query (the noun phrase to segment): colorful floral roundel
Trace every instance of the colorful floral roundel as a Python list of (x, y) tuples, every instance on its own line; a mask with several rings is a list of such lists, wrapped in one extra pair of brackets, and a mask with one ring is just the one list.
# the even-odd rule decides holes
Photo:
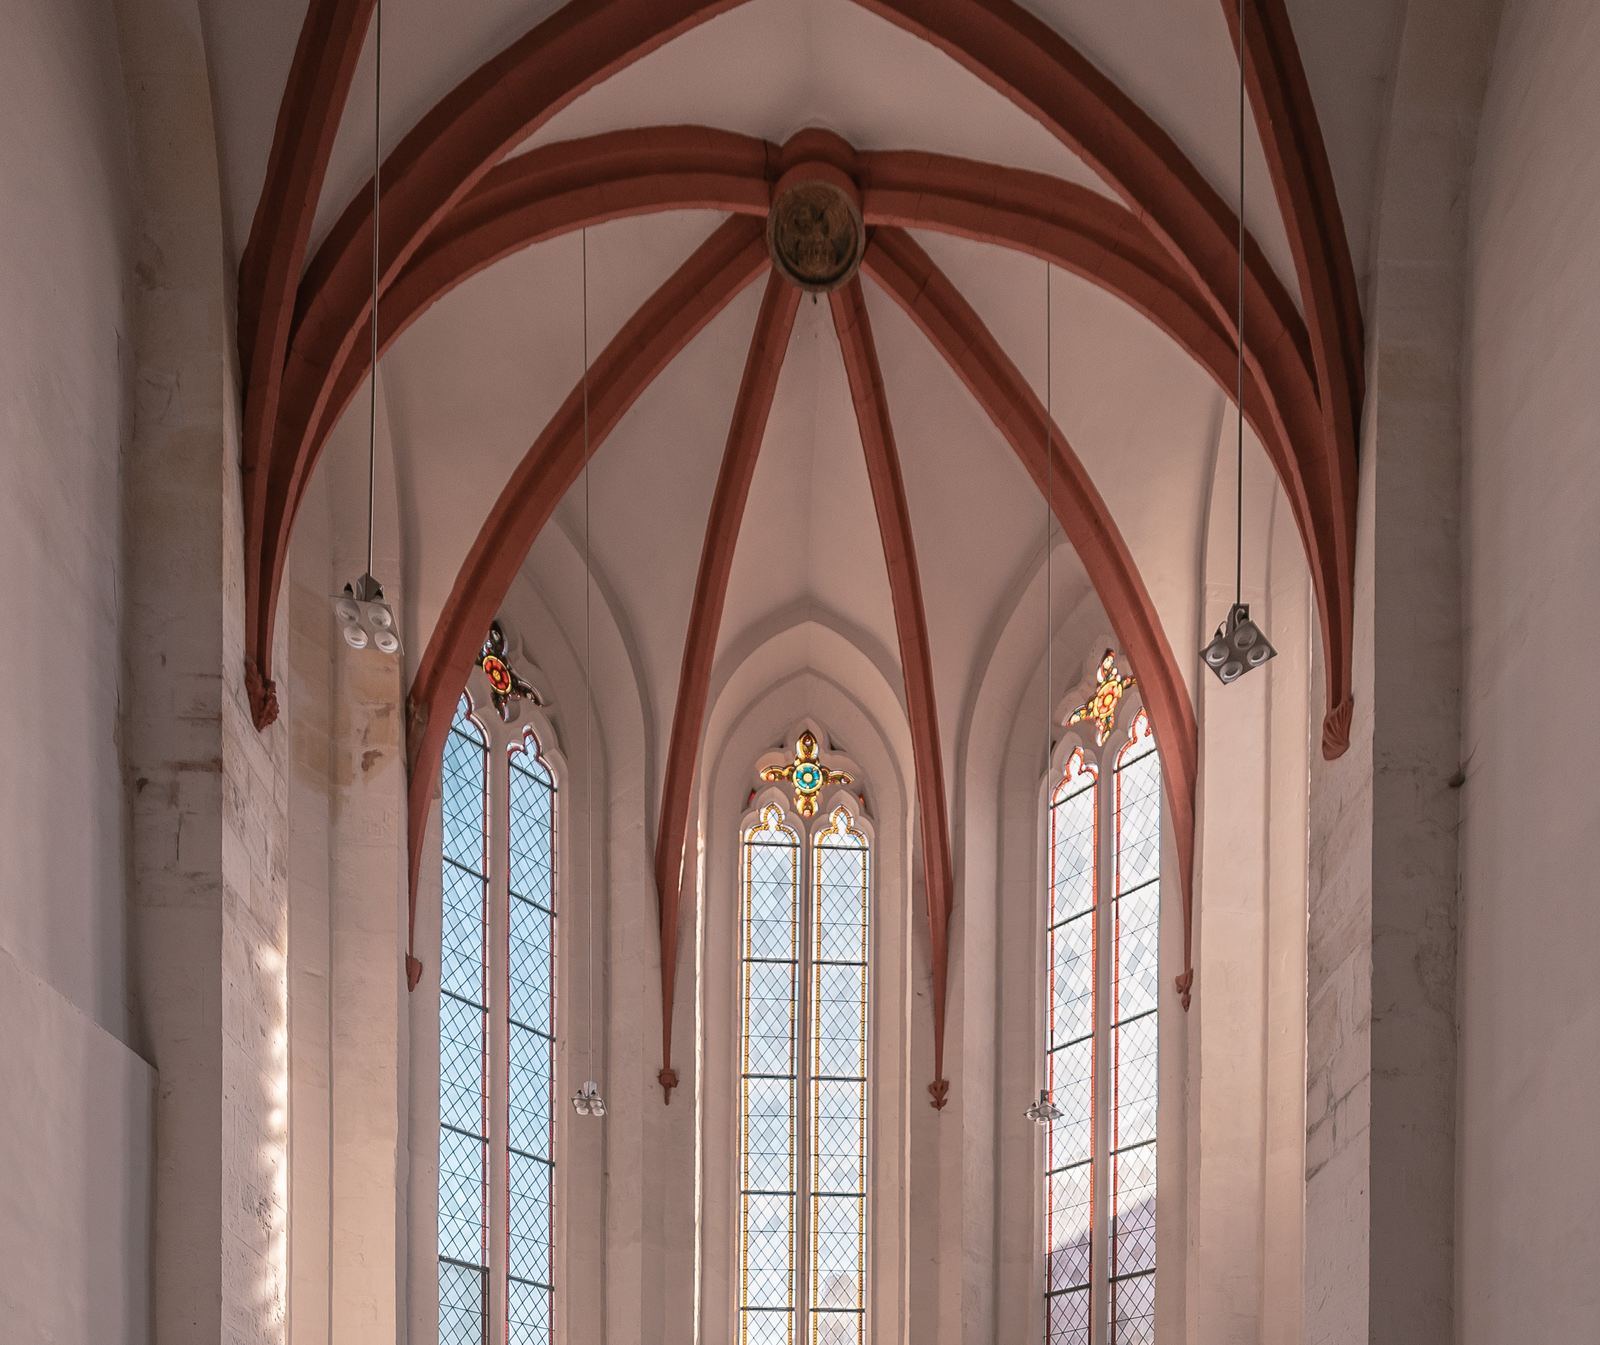
[(510, 671), (504, 661), (492, 654), (486, 654), (482, 661), (482, 668), (493, 690), (503, 695), (509, 692), (512, 686), (512, 679)]
[(1087, 702), (1073, 711), (1067, 722), (1070, 726), (1086, 721), (1096, 723), (1098, 743), (1103, 746), (1113, 729), (1123, 696), (1136, 682), (1135, 678), (1122, 676), (1117, 668), (1114, 652), (1108, 649), (1099, 667), (1099, 681), (1095, 691)]
[(792, 762), (781, 766), (768, 767), (761, 772), (762, 779), (769, 781), (788, 780), (793, 786), (797, 808), (803, 818), (813, 816), (816, 812), (818, 796), (826, 784), (850, 785), (852, 778), (846, 773), (830, 769), (819, 762), (819, 741), (809, 729), (800, 735), (796, 745), (796, 755)]
[(543, 705), (543, 700), (533, 686), (510, 665), (506, 658), (506, 636), (497, 620), (492, 623), (486, 640), (480, 651), (478, 663), (489, 683), (492, 701), (497, 712), (504, 722), (512, 722), (522, 699), (528, 699), (535, 705)]

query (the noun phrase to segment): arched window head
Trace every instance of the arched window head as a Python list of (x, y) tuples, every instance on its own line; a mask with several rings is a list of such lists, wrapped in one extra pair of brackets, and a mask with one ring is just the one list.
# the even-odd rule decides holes
[[(545, 1345), (556, 1338), (555, 1208), (557, 1027), (556, 968), (558, 894), (556, 780), (532, 730), (525, 730), (500, 752), (463, 695), (446, 741), (441, 779), (442, 877), (439, 1032), (438, 1345), (479, 1345), (494, 1338), (510, 1345)], [(490, 1326), (503, 1304), (504, 1335)]]
[[(1045, 1338), (1048, 1345), (1139, 1345), (1153, 1340), (1156, 1281), (1159, 953), (1161, 821), (1161, 769), (1147, 715), (1139, 710), (1124, 737), (1112, 726), (1101, 739), (1098, 717), (1084, 716), (1097, 731), (1072, 751), (1047, 791), (1045, 1086), (1059, 1115), (1048, 1127), (1044, 1145)], [(1111, 790), (1100, 787), (1109, 770)]]
[(837, 806), (810, 825), (809, 845), (780, 803), (767, 802), (743, 832), (740, 857), (740, 1017), (738, 1303), (739, 1345), (865, 1343), (867, 1336), (866, 1250), (868, 1238), (868, 1043), (871, 899), (870, 842), (848, 805)]

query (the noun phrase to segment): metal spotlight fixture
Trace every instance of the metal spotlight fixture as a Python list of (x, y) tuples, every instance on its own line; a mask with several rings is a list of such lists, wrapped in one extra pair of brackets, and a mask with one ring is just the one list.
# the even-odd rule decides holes
[(1228, 684), (1273, 658), (1276, 652), (1259, 626), (1250, 619), (1248, 605), (1236, 602), (1230, 609), (1226, 620), (1202, 652), (1205, 663), (1223, 684)]
[(1025, 1118), (1045, 1129), (1063, 1117), (1063, 1111), (1053, 1103), (1047, 1090), (1041, 1089), (1037, 1101), (1030, 1104), (1024, 1112)]
[(606, 1104), (599, 1090), (597, 1082), (591, 1079), (584, 1082), (580, 1089), (571, 1099), (574, 1110), (578, 1115), (602, 1119), (606, 1114)]
[(383, 654), (397, 654), (402, 647), (393, 610), (384, 599), (382, 586), (369, 572), (345, 587), (343, 593), (335, 601), (335, 610), (345, 642), (353, 649), (365, 649), (370, 645)]

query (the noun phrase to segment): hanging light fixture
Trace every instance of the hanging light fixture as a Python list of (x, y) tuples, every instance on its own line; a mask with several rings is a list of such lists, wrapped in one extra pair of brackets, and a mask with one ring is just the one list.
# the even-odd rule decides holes
[(1043, 1128), (1047, 1129), (1064, 1115), (1061, 1109), (1052, 1102), (1049, 1091), (1041, 1088), (1038, 1099), (1026, 1108), (1024, 1114), (1027, 1119)]
[(1238, 165), (1238, 242), (1236, 330), (1236, 580), (1234, 601), (1225, 619), (1201, 653), (1205, 663), (1224, 684), (1232, 683), (1249, 671), (1268, 662), (1276, 652), (1242, 600), (1244, 372), (1245, 352), (1244, 301), (1245, 248), (1245, 25), (1248, 0), (1239, 0)]
[(588, 1078), (571, 1099), (576, 1114), (600, 1120), (606, 1116), (606, 1104), (594, 1076), (594, 989), (596, 949), (594, 937), (595, 878), (593, 784), (594, 777), (591, 612), (592, 581), (589, 458), (591, 453), (588, 386), (589, 354), (587, 267), (587, 228), (581, 230), (581, 267), (582, 307), (581, 328), (583, 436), (584, 451), (582, 472), (585, 588), (584, 605), (585, 748), (584, 763), (588, 895), (586, 901), (588, 925), (587, 1018)]
[(578, 1115), (599, 1119), (606, 1115), (606, 1104), (596, 1081), (587, 1079), (572, 1099), (572, 1106)]
[[(1045, 267), (1045, 431), (1044, 512), (1045, 586), (1042, 636), (1045, 675), (1044, 773), (1047, 783), (1051, 776), (1055, 726), (1055, 705), (1053, 695), (1053, 651), (1052, 644), (1053, 560), (1052, 548), (1054, 524), (1052, 497), (1053, 473), (1053, 330), (1051, 294), (1052, 269), (1047, 261)], [(1053, 1102), (1048, 1086), (1040, 1086), (1038, 1098), (1023, 1111), (1026, 1119), (1047, 1131), (1064, 1114)], [(1042, 945), (1047, 985), (1050, 977), (1050, 923), (1054, 905), (1054, 891), (1047, 891)], [(1048, 1054), (1049, 1042), (1040, 1065), (1041, 1072)]]
[(376, 408), (379, 354), (380, 214), (382, 27), (382, 2), (378, 0), (374, 12), (375, 70), (372, 202), (372, 293), (370, 318), (369, 438), (367, 512), (367, 553), (365, 573), (347, 585), (335, 601), (335, 613), (345, 643), (355, 651), (371, 647), (388, 656), (401, 652), (402, 645), (393, 608), (385, 600), (381, 583), (373, 577), (374, 549)]

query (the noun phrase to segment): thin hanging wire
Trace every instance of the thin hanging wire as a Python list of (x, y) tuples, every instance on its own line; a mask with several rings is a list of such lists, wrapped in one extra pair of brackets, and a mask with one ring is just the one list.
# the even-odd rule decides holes
[(372, 250), (371, 265), (372, 295), (370, 315), (369, 444), (366, 574), (372, 574), (374, 558), (376, 427), (379, 350), (379, 324), (381, 171), (382, 2), (377, 0), (374, 13), (375, 31), (375, 51), (372, 204)]
[[(1053, 605), (1053, 361), (1052, 267), (1045, 261), (1045, 412), (1044, 425), (1045, 465), (1044, 515), (1045, 583), (1043, 632), (1045, 673), (1044, 760), (1045, 798), (1048, 817), (1054, 792), (1052, 763), (1054, 728), (1052, 615)], [(1055, 912), (1054, 853), (1047, 862), (1047, 882), (1044, 937), (1042, 943), (1045, 986), (1052, 986), (1050, 932)], [(1040, 1061), (1040, 1094), (1042, 1100), (1050, 1093), (1048, 1059), (1053, 1042), (1047, 1039), (1045, 1056)]]
[(1053, 465), (1053, 369), (1052, 265), (1047, 261), (1045, 265), (1045, 346), (1046, 360), (1045, 383), (1045, 481), (1044, 502), (1045, 583), (1044, 637), (1045, 676), (1045, 770), (1048, 778), (1053, 750), (1054, 714), (1052, 661), (1053, 653), (1051, 636), (1053, 583), (1053, 513), (1051, 496)]
[(1248, 0), (1239, 0), (1238, 149), (1238, 200), (1236, 330), (1236, 578), (1235, 605), (1242, 603), (1242, 559), (1244, 491), (1244, 406), (1245, 333), (1244, 312), (1245, 261), (1245, 22)]
[(591, 623), (592, 590), (590, 484), (589, 333), (587, 266), (587, 227), (581, 230), (582, 340), (582, 395), (584, 459), (582, 472), (585, 592), (584, 605), (585, 761), (587, 872), (588, 876), (587, 911), (588, 962), (587, 977), (587, 1037), (588, 1079), (594, 1079), (594, 983), (597, 954), (594, 939), (594, 916), (595, 896), (593, 782), (595, 767), (593, 752), (593, 701)]

